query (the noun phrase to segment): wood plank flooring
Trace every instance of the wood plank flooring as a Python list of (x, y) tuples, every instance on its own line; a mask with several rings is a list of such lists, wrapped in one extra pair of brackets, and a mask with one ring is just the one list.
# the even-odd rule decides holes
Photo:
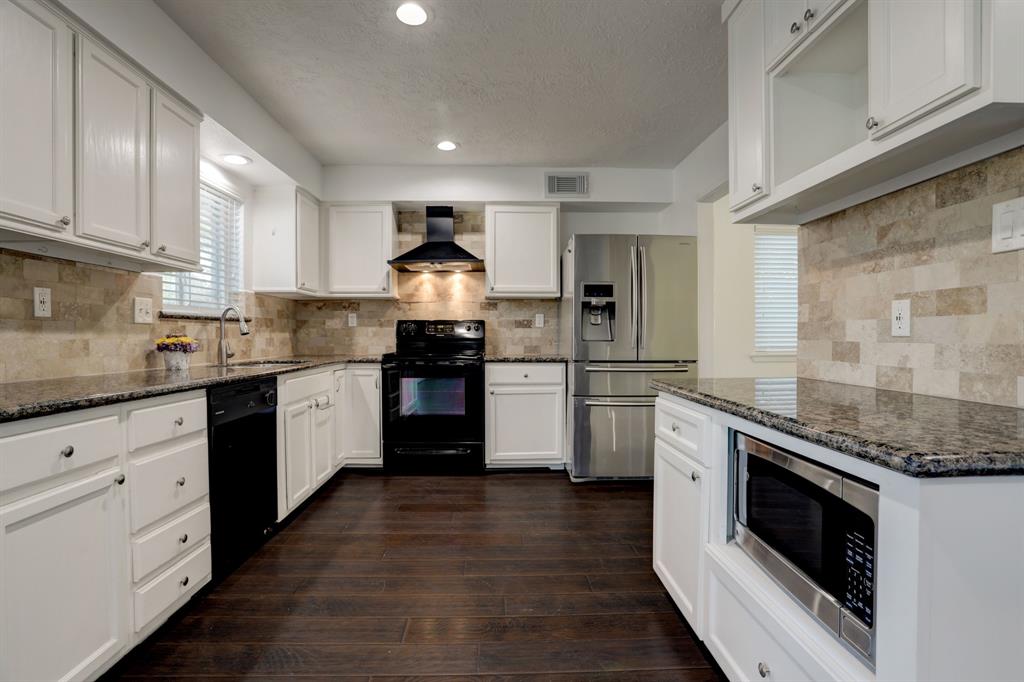
[(215, 588), (199, 596), (108, 674), (108, 678), (193, 677), (265, 678), (291, 676), (396, 682), (400, 680), (571, 681), (712, 682), (725, 679), (673, 606), (651, 569), (652, 492), (650, 483), (573, 484), (561, 473), (513, 473), (471, 477), (400, 477), (345, 472), (335, 477), (299, 515), (240, 569)]

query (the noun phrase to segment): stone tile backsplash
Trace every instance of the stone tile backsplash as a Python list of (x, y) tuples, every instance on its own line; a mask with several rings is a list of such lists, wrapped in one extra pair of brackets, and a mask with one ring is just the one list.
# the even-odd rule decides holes
[[(1018, 148), (800, 227), (800, 300), (798, 367), (799, 376), (997, 404), (1024, 407), (1024, 251), (991, 253), (992, 204), (1024, 195), (1024, 148)], [(893, 338), (890, 333), (891, 300), (905, 298), (911, 301), (911, 336)]]

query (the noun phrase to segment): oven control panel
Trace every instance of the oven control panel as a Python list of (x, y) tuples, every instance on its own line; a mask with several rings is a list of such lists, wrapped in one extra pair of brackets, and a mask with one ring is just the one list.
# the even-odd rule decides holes
[(397, 336), (401, 338), (440, 339), (484, 339), (485, 324), (484, 320), (404, 320), (398, 322), (396, 326)]
[(845, 535), (844, 559), (846, 575), (843, 602), (847, 609), (869, 627), (873, 627), (873, 617), (874, 597), (873, 593), (874, 579), (874, 553), (873, 542), (853, 528), (848, 528)]

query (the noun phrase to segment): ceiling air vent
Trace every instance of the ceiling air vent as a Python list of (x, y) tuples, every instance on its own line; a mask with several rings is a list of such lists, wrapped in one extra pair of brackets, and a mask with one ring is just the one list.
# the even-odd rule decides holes
[(556, 173), (545, 173), (546, 189), (546, 195), (549, 197), (584, 197), (588, 196), (589, 188), (589, 173), (564, 174)]

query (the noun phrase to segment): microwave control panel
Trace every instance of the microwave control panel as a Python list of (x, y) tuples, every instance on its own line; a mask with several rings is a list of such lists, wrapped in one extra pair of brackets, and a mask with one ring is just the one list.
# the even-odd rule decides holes
[(844, 606), (867, 626), (873, 628), (874, 593), (874, 572), (875, 568), (873, 540), (854, 528), (848, 528), (845, 535), (844, 559), (846, 571), (846, 586), (843, 599)]

